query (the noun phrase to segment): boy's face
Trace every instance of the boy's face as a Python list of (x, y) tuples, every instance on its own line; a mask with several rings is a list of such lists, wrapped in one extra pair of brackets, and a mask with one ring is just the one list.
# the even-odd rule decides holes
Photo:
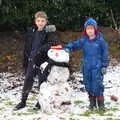
[(44, 30), (43, 29), (46, 25), (47, 24), (47, 20), (44, 18), (39, 17), (35, 19), (35, 23), (38, 29), (38, 31)]
[(86, 32), (89, 37), (91, 37), (95, 36), (95, 30), (94, 26), (90, 25), (87, 25), (86, 28)]

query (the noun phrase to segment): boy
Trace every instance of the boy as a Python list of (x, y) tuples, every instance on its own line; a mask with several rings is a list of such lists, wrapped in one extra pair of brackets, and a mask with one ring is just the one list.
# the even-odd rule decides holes
[(104, 103), (104, 97), (103, 93), (104, 91), (103, 80), (103, 76), (106, 72), (106, 69), (109, 63), (109, 57), (108, 46), (106, 42), (103, 38), (102, 34), (99, 32), (98, 31), (97, 24), (95, 20), (91, 18), (90, 18), (85, 22), (84, 27), (84, 36), (79, 40), (72, 43), (70, 43), (64, 47), (65, 51), (68, 52), (72, 52), (81, 49), (83, 49), (83, 80), (84, 84), (89, 96), (89, 103), (90, 101), (89, 109), (92, 110), (96, 109), (98, 105), (98, 108), (100, 110), (105, 110)]
[[(33, 78), (36, 76), (37, 72), (36, 67), (34, 66), (39, 66), (48, 59), (47, 52), (50, 48), (52, 45), (56, 45), (57, 41), (56, 39), (55, 41), (55, 32), (56, 28), (52, 25), (47, 26), (48, 20), (46, 13), (42, 11), (40, 11), (35, 14), (35, 27), (29, 30), (28, 29), (27, 37), (24, 50), (24, 65), (26, 73), (26, 77), (24, 82), (24, 86), (23, 86), (21, 102), (14, 108), (14, 110), (18, 110), (25, 107), (26, 106), (26, 102), (28, 95), (32, 88), (34, 80)], [(43, 81), (43, 79), (41, 74), (39, 74), (39, 86)], [(36, 107), (39, 107), (38, 103), (37, 105), (36, 103)]]

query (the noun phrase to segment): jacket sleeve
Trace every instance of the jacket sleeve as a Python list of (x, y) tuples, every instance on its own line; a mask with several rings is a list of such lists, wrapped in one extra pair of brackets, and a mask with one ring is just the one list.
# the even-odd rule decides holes
[(31, 28), (29, 28), (26, 34), (25, 38), (24, 49), (23, 62), (23, 67), (26, 68), (28, 64), (28, 58), (29, 58), (32, 47), (33, 37), (33, 29)]
[(56, 45), (60, 42), (59, 41), (57, 37), (56, 32), (48, 32), (46, 37), (45, 44), (39, 48), (38, 53), (38, 54), (41, 53), (46, 53), (51, 47), (52, 46)]
[(102, 58), (102, 67), (107, 67), (109, 64), (110, 59), (109, 56), (109, 50), (107, 42), (103, 39), (101, 39), (101, 52), (102, 56), (101, 54)]
[(86, 39), (82, 38), (81, 39), (74, 42), (72, 42), (64, 46), (64, 48), (67, 52), (71, 52), (76, 51), (82, 48), (85, 40)]

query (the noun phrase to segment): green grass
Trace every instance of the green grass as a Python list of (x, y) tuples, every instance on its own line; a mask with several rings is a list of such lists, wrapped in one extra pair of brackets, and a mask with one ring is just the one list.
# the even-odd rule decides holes
[(120, 47), (112, 46), (110, 46), (110, 51), (112, 54), (116, 53), (120, 53)]
[(114, 112), (119, 110), (120, 109), (113, 107), (115, 108), (112, 108), (108, 111), (113, 111)]
[(14, 103), (10, 101), (6, 101), (5, 104), (7, 106), (15, 106), (15, 103)]
[(83, 116), (87, 116), (85, 117), (91, 116), (89, 115), (94, 113), (91, 111), (87, 111), (82, 114), (80, 115)]
[(36, 119), (32, 119), (35, 120), (41, 120), (41, 118), (34, 118)]
[(0, 62), (3, 62), (3, 58), (0, 54)]
[(69, 120), (77, 120), (74, 118), (69, 118)]
[(22, 116), (32, 115), (30, 114), (32, 113), (25, 112), (23, 113), (13, 113), (13, 115)]
[(81, 115), (81, 116), (85, 116), (88, 117), (92, 114), (97, 114), (101, 116), (104, 116), (104, 114), (106, 111), (93, 110), (93, 111), (88, 110), (82, 114)]
[(34, 110), (33, 110), (29, 110), (26, 112), (15, 112), (11, 113), (14, 115), (21, 116), (26, 116), (36, 114), (39, 112)]
[(0, 113), (4, 113), (2, 112), (5, 111), (5, 107), (0, 107)]
[(0, 99), (0, 103), (4, 103), (5, 99)]
[(108, 113), (106, 114), (104, 115), (106, 116), (113, 116), (113, 113)]
[(120, 105), (120, 102), (117, 102), (116, 105)]
[(28, 100), (33, 101), (37, 100), (37, 96), (35, 95), (33, 96)]
[(74, 104), (78, 105), (85, 102), (78, 100), (77, 100), (73, 102), (75, 103)]
[(27, 112), (34, 114), (36, 114), (40, 112), (40, 110), (33, 110), (32, 108), (27, 110), (29, 111)]
[(6, 104), (4, 105), (6, 106), (15, 106), (15, 103), (9, 100), (4, 99), (0, 99), (0, 103)]
[(108, 105), (112, 104), (109, 102), (104, 103), (107, 105)]
[(107, 118), (107, 120), (120, 120), (120, 118), (114, 119), (116, 118)]

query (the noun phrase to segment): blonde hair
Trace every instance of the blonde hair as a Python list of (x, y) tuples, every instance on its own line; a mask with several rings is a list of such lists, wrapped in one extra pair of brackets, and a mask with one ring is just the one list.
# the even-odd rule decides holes
[(35, 16), (35, 19), (40, 18), (38, 17), (45, 18), (47, 21), (48, 19), (47, 14), (43, 11), (39, 11), (35, 14), (34, 18)]

